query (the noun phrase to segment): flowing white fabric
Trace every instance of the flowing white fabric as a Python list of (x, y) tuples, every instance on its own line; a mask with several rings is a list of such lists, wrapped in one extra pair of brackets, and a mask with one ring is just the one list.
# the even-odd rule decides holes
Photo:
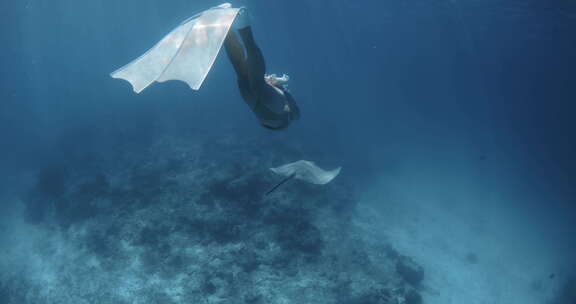
[(204, 11), (190, 18), (174, 29), (152, 48), (138, 58), (112, 73), (110, 77), (123, 79), (130, 82), (135, 92), (139, 93), (154, 82), (162, 82), (170, 80), (180, 80), (185, 82), (194, 90), (198, 90), (209, 72), (240, 9), (231, 7), (230, 3), (225, 3), (219, 6)]

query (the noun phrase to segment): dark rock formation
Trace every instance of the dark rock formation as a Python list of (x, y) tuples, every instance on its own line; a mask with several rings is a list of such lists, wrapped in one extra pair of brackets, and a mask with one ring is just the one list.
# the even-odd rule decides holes
[(424, 278), (424, 271), (422, 267), (414, 262), (412, 259), (406, 256), (400, 256), (396, 264), (396, 270), (398, 274), (402, 277), (402, 279), (412, 286), (418, 287)]

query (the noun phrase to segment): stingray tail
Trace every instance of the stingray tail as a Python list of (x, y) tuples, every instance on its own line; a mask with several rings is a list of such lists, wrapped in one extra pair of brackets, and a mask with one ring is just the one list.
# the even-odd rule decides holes
[(273, 187), (267, 192), (266, 192), (265, 196), (269, 195), (271, 193), (277, 189), (279, 187), (291, 179), (295, 177), (295, 174), (293, 174), (285, 178)]

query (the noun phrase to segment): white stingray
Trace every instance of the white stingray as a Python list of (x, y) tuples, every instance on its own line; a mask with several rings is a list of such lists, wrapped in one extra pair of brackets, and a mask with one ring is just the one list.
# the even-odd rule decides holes
[(153, 47), (141, 56), (123, 67), (111, 73), (111, 77), (123, 79), (130, 82), (135, 92), (139, 93), (154, 82), (162, 82), (170, 80), (180, 80), (186, 82), (194, 91), (199, 89), (211, 68), (238, 13), (241, 8), (232, 8), (230, 3), (226, 3), (204, 11), (186, 20), (174, 29)]
[(333, 180), (341, 171), (341, 166), (333, 170), (324, 170), (318, 167), (314, 162), (304, 160), (300, 160), (295, 162), (274, 168), (270, 168), (274, 173), (287, 177), (282, 182), (269, 191), (269, 193), (289, 179), (294, 178), (321, 185), (326, 184)]

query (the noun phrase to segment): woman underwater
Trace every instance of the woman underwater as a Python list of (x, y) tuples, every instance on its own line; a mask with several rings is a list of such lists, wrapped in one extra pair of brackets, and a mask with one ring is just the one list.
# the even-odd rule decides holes
[(237, 74), (239, 89), (243, 98), (264, 127), (274, 130), (284, 129), (300, 116), (299, 110), (293, 98), (284, 85), (289, 79), (287, 75), (278, 78), (275, 74), (266, 75), (265, 62), (261, 51), (255, 43), (246, 8), (232, 8), (230, 3), (225, 3), (202, 12), (188, 19), (172, 31), (146, 53), (111, 74), (113, 78), (125, 79), (130, 82), (135, 92), (139, 93), (154, 82), (162, 82), (170, 80), (180, 80), (186, 82), (194, 91), (199, 89), (211, 68), (219, 52), (222, 43), (224, 43), (227, 54)]
[[(264, 58), (254, 39), (249, 21), (247, 10), (243, 7), (239, 12), (234, 22), (233, 27), (228, 33), (224, 43), (227, 54), (236, 72), (239, 89), (242, 97), (259, 120), (262, 126), (274, 130), (280, 130), (289, 126), (292, 120), (297, 120), (300, 116), (300, 111), (294, 99), (285, 86), (286, 82), (290, 79), (286, 74), (279, 78), (275, 74), (269, 75), (265, 74), (266, 70)], [(235, 31), (237, 31), (243, 42), (241, 43)]]

